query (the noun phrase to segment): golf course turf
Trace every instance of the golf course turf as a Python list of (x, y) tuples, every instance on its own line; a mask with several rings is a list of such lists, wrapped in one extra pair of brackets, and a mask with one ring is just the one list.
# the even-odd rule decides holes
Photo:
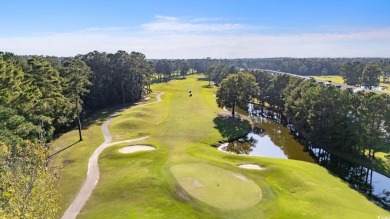
[(243, 176), (237, 173), (204, 163), (187, 163), (183, 164), (179, 164), (171, 167), (171, 172), (182, 187), (192, 196), (212, 206), (222, 209), (241, 209), (250, 207), (256, 204), (261, 200), (262, 194), (261, 190), (257, 184)]
[[(130, 145), (125, 143), (112, 146), (103, 151), (99, 158), (100, 178), (95, 190), (77, 218), (375, 218), (389, 215), (389, 213), (375, 205), (325, 169), (315, 164), (298, 161), (235, 155), (221, 152), (210, 146), (221, 140), (226, 140), (234, 136), (221, 135), (227, 122), (217, 122), (218, 114), (223, 111), (217, 107), (214, 95), (216, 88), (204, 87), (209, 82), (197, 80), (199, 76), (191, 76), (184, 80), (175, 80), (167, 83), (155, 84), (149, 102), (155, 101), (156, 94), (163, 92), (162, 101), (124, 110), (114, 119), (109, 127), (114, 142), (146, 136), (150, 138), (135, 142), (134, 145), (151, 145), (157, 149), (153, 151), (142, 151), (126, 154), (120, 153), (119, 149)], [(86, 167), (86, 161), (64, 165), (59, 172), (61, 186), (73, 180), (65, 177), (73, 171), (82, 176)], [(91, 144), (87, 152), (83, 153), (84, 158), (79, 158), (76, 147), (67, 148), (66, 156), (59, 154), (54, 159), (56, 164), (76, 158), (86, 160), (98, 145)], [(73, 190), (68, 186), (62, 193), (75, 197), (83, 182), (79, 180), (73, 185)], [(238, 168), (239, 164), (258, 164), (267, 168), (263, 170)], [(70, 137), (65, 135), (55, 142), (57, 146)], [(95, 139), (87, 138), (83, 144), (93, 143)], [(190, 89), (193, 97), (187, 96)], [(94, 130), (97, 136), (102, 136), (99, 132)], [(82, 168), (83, 172), (76, 169)]]
[(140, 151), (144, 151), (155, 150), (155, 148), (151, 146), (141, 145), (130, 145), (132, 146), (127, 146), (120, 149), (119, 150), (120, 153), (134, 153)]

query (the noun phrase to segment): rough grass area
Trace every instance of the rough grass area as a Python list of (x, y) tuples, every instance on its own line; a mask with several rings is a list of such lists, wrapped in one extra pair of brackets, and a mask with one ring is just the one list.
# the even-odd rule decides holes
[(313, 78), (317, 80), (328, 81), (332, 81), (334, 83), (344, 84), (344, 81), (342, 77), (338, 75), (333, 75), (335, 76), (312, 76)]
[[(111, 134), (119, 140), (147, 135), (151, 137), (136, 143), (143, 145), (152, 145), (156, 147), (155, 152), (144, 151), (128, 154), (122, 154), (117, 150), (129, 144), (123, 144), (110, 147), (102, 153), (99, 160), (100, 172), (100, 179), (92, 195), (78, 218), (276, 218), (375, 218), (379, 215), (389, 215), (386, 211), (367, 200), (364, 196), (350, 188), (338, 178), (332, 175), (325, 169), (315, 164), (298, 161), (235, 155), (218, 151), (210, 145), (227, 138), (216, 126), (215, 120), (222, 110), (217, 107), (214, 95), (216, 88), (201, 87), (209, 83), (205, 81), (198, 81), (194, 75), (184, 80), (179, 80), (153, 85), (152, 90), (163, 91), (162, 101), (154, 104), (130, 108), (122, 112), (120, 116), (116, 117), (110, 127)], [(180, 182), (178, 175), (188, 176), (205, 185), (215, 184), (216, 178), (211, 174), (215, 170), (224, 171), (225, 178), (224, 187), (229, 183), (236, 184), (237, 190), (246, 191), (238, 183), (240, 179), (233, 174), (253, 182), (251, 191), (256, 190), (254, 184), (261, 188), (262, 198), (258, 203), (243, 201), (238, 203), (244, 208), (232, 209), (233, 203), (228, 203), (229, 209), (220, 208), (213, 202), (207, 201), (184, 189), (189, 182)], [(255, 170), (243, 169), (236, 166), (243, 163), (254, 163), (264, 166), (265, 170)], [(67, 159), (72, 159), (79, 156), (71, 147)], [(202, 197), (210, 196), (207, 200), (220, 199), (204, 193)], [(136, 115), (142, 117), (142, 123), (138, 122)], [(228, 173), (232, 173), (234, 178), (227, 178)], [(187, 96), (190, 89), (193, 93), (192, 97)], [(96, 136), (102, 135), (96, 131)], [(85, 154), (85, 161), (89, 155)], [(77, 165), (81, 168), (82, 162)], [(196, 166), (187, 166), (189, 163)]]
[(62, 215), (74, 199), (81, 188), (86, 177), (88, 161), (89, 157), (93, 152), (104, 140), (103, 134), (101, 132), (101, 126), (106, 118), (107, 118), (110, 111), (103, 111), (93, 116), (88, 120), (84, 122), (82, 127), (83, 141), (79, 142), (79, 135), (78, 130), (73, 130), (62, 135), (51, 143), (50, 148), (50, 154), (55, 154), (50, 159), (50, 166), (56, 168), (56, 174), (58, 178), (58, 188), (61, 195), (60, 201), (61, 207), (59, 214)]

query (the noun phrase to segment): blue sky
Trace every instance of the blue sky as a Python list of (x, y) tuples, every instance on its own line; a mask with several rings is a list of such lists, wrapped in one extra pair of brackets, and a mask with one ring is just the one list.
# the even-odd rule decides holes
[(277, 0), (273, 1), (251, 0), (159, 0), (119, 1), (80, 0), (54, 1), (44, 0), (26, 1), (1, 1), (0, 44), (0, 51), (9, 51), (18, 54), (31, 54), (65, 56), (72, 56), (96, 50), (110, 52), (119, 50), (143, 52), (148, 58), (202, 58), (206, 57), (219, 58), (294, 57), (390, 57), (390, 0), (353, 0), (349, 1), (319, 0)]

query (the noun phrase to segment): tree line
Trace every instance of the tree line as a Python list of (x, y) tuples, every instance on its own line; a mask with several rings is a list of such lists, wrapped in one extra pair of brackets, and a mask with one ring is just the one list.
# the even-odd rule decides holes
[[(390, 58), (289, 58), (285, 58), (249, 58), (227, 59), (215, 59), (209, 58), (199, 59), (173, 60), (166, 60), (167, 62), (172, 63), (173, 68), (176, 69), (177, 63), (186, 62), (190, 68), (196, 70), (194, 71), (204, 73), (210, 66), (233, 66), (238, 69), (244, 69), (259, 70), (264, 69), (285, 72), (300, 75), (313, 76), (336, 75), (341, 75), (341, 66), (346, 63), (351, 62), (359, 62), (365, 65), (370, 63), (379, 66), (381, 70), (390, 69)], [(389, 78), (390, 76), (390, 71), (386, 71)], [(150, 60), (154, 63), (160, 60)]]
[(55, 178), (47, 168), (48, 148), (47, 143), (52, 140), (54, 135), (63, 132), (71, 127), (78, 126), (81, 140), (82, 140), (80, 120), (87, 115), (105, 107), (122, 104), (132, 104), (141, 99), (144, 93), (150, 92), (150, 85), (154, 67), (153, 63), (147, 61), (143, 53), (119, 51), (113, 54), (94, 51), (88, 54), (65, 58), (36, 56), (19, 56), (5, 52), (0, 52), (0, 187), (0, 218), (55, 218), (58, 207), (58, 194), (54, 187)]
[[(218, 89), (216, 97), (218, 105), (232, 107), (237, 106), (244, 109), (248, 109), (249, 100), (257, 102), (260, 110), (263, 114), (277, 119), (282, 123), (288, 126), (302, 137), (310, 144), (317, 147), (335, 150), (360, 156), (364, 156), (371, 160), (375, 158), (375, 153), (382, 150), (389, 151), (390, 147), (389, 137), (390, 129), (390, 96), (386, 94), (379, 95), (371, 92), (364, 93), (360, 92), (355, 93), (350, 89), (342, 90), (332, 85), (317, 84), (314, 79), (306, 80), (284, 74), (273, 75), (260, 71), (252, 71), (229, 75), (225, 78)], [(256, 82), (256, 87), (252, 84)]]
[(157, 80), (153, 80), (157, 82), (168, 81), (174, 78), (183, 78), (188, 74), (193, 74), (197, 72), (204, 72), (199, 69), (195, 70), (193, 63), (192, 63), (187, 60), (183, 60), (179, 59), (175, 60), (159, 59), (161, 60), (153, 60), (152, 62), (154, 65), (154, 71), (157, 75)]
[(343, 78), (345, 83), (349, 85), (359, 86), (363, 86), (370, 89), (379, 85), (380, 81), (380, 76), (382, 76), (385, 83), (390, 76), (390, 64), (385, 65), (381, 68), (378, 64), (364, 64), (358, 61), (354, 62), (348, 62), (340, 66), (340, 70), (341, 74), (340, 74)]

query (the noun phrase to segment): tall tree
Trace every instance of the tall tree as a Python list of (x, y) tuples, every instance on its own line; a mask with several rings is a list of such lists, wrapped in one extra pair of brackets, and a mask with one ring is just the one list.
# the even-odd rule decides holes
[(82, 111), (82, 96), (90, 91), (87, 88), (87, 86), (92, 85), (89, 79), (91, 72), (90, 68), (80, 59), (68, 58), (63, 61), (63, 67), (61, 70), (61, 76), (65, 78), (66, 87), (65, 88), (65, 92), (68, 96), (74, 100), (75, 106), (74, 105), (76, 121), (78, 127), (79, 133), (79, 140), (81, 141), (83, 140), (81, 130), (80, 112)]
[(32, 105), (31, 100), (35, 94), (34, 92), (29, 93), (30, 90), (25, 81), (24, 72), (10, 61), (5, 62), (1, 56), (0, 58), (0, 121), (2, 125), (0, 127), (0, 141), (9, 142), (18, 142), (23, 139), (28, 139), (32, 140), (38, 135), (38, 126), (28, 121), (22, 113), (20, 106)]
[(383, 70), (383, 82), (387, 82), (390, 77), (390, 64), (386, 64), (388, 65), (384, 66), (382, 70)]
[(186, 76), (189, 69), (189, 66), (187, 62), (183, 60), (180, 62), (179, 69), (180, 67), (180, 75), (184, 78)]
[(142, 94), (148, 84), (147, 79), (151, 74), (151, 69), (149, 64), (146, 60), (146, 58), (144, 54), (137, 52), (131, 52), (130, 57), (129, 63), (129, 67), (131, 74), (130, 80), (131, 86), (131, 98), (132, 103), (134, 103), (136, 99), (137, 100), (141, 99)]
[(248, 73), (239, 73), (237, 74), (232, 74), (228, 76), (222, 82), (216, 93), (217, 103), (219, 107), (224, 107), (224, 106), (232, 108), (232, 115), (234, 118), (235, 112), (235, 105), (243, 109), (247, 109), (249, 101), (258, 94), (259, 88), (255, 80), (256, 80), (254, 76)]
[(368, 150), (368, 158), (373, 159), (377, 150), (385, 145), (387, 141), (387, 134), (385, 131), (386, 124), (388, 112), (385, 111), (389, 109), (387, 106), (389, 103), (389, 96), (385, 94), (380, 95), (370, 92), (366, 92), (364, 96), (360, 109), (361, 113), (359, 118), (361, 127), (360, 132), (360, 138), (361, 152), (363, 155), (367, 152), (364, 150)]
[(284, 94), (283, 90), (287, 87), (291, 78), (291, 76), (284, 74), (279, 74), (277, 75), (271, 79), (271, 82), (266, 92), (267, 92), (266, 97), (266, 102), (270, 105), (273, 110), (279, 114), (280, 118), (282, 117), (284, 105)]
[(263, 110), (265, 103), (268, 88), (271, 82), (271, 75), (265, 72), (259, 71), (254, 71), (250, 73), (255, 76), (256, 80), (257, 83), (260, 89), (260, 91), (256, 97), (261, 104), (262, 110)]
[(158, 73), (161, 82), (161, 77), (162, 75), (167, 76), (169, 77), (171, 73), (171, 66), (168, 60), (162, 59), (164, 60), (158, 60), (155, 67), (155, 72)]
[(63, 95), (63, 78), (60, 77), (58, 70), (53, 68), (50, 63), (44, 57), (33, 57), (28, 60), (29, 70), (26, 74), (29, 89), (28, 93), (35, 93), (28, 102), (23, 103), (19, 107), (19, 109), (28, 120), (40, 127), (39, 139), (42, 143), (51, 138), (56, 127), (67, 123), (72, 113), (71, 101)]
[(205, 71), (205, 73), (209, 82), (209, 85), (211, 85), (211, 82), (213, 74), (215, 67), (216, 66), (209, 66)]
[(109, 54), (110, 62), (110, 68), (114, 77), (115, 82), (120, 83), (122, 100), (123, 105), (127, 104), (126, 103), (126, 94), (128, 89), (126, 88), (128, 87), (132, 77), (133, 77), (133, 72), (131, 68), (131, 63), (130, 56), (127, 52), (119, 50), (114, 54)]
[(363, 86), (364, 86), (371, 90), (374, 87), (379, 85), (380, 81), (379, 76), (380, 78), (381, 72), (381, 71), (377, 65), (373, 64), (369, 64), (364, 68), (361, 81)]
[(361, 67), (360, 69), (361, 64), (360, 62), (356, 62), (352, 63), (351, 62), (347, 62), (340, 67), (340, 71), (341, 75), (343, 78), (345, 83), (349, 85), (356, 85), (360, 84), (360, 79), (362, 75)]

